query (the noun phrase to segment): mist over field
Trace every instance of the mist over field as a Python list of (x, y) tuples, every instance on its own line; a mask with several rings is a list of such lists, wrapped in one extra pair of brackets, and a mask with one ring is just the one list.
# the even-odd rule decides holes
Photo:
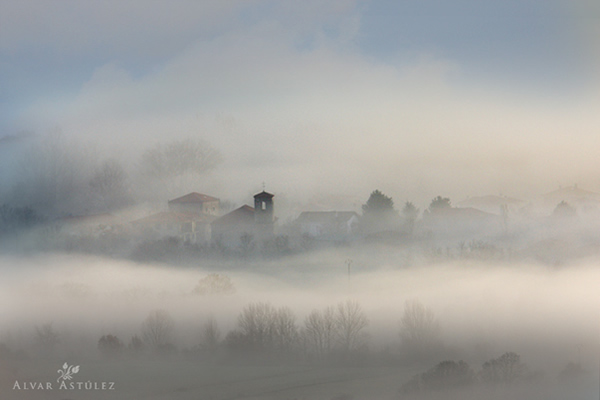
[[(374, 395), (397, 396), (401, 388), (411, 377), (445, 360), (464, 360), (475, 370), (508, 351), (519, 355), (531, 378), (522, 377), (513, 384), (483, 383), (462, 388), (429, 389), (422, 395), (447, 397), (466, 391), (474, 396), (498, 394), (498, 390), (525, 398), (560, 398), (558, 388), (577, 387), (568, 395), (591, 394), (596, 380), (599, 329), (597, 283), (599, 276), (596, 258), (560, 268), (534, 263), (510, 263), (477, 261), (443, 262), (413, 266), (378, 258), (376, 249), (361, 249), (359, 254), (337, 250), (268, 261), (204, 263), (191, 267), (152, 265), (95, 257), (58, 254), (18, 258), (3, 257), (2, 314), (1, 341), (10, 351), (2, 358), (14, 368), (5, 370), (3, 379), (26, 379), (32, 360), (40, 360), (43, 365), (61, 364), (65, 360), (93, 367), (96, 374), (104, 373), (101, 365), (130, 365), (155, 378), (152, 387), (172, 391), (177, 399), (177, 385), (184, 385), (190, 393), (202, 394), (212, 380), (204, 369), (212, 365), (222, 371), (218, 381), (231, 379), (231, 385), (240, 385), (241, 375), (256, 374), (256, 366), (266, 370), (255, 377), (266, 381), (247, 390), (262, 398), (271, 398), (270, 370), (274, 365), (289, 370), (289, 376), (278, 384), (286, 397), (303, 394), (295, 386), (318, 383), (320, 396), (351, 395), (364, 399)], [(253, 353), (233, 346), (227, 336), (238, 327), (241, 312), (250, 305), (262, 304), (290, 308), (299, 333), (305, 328), (310, 312), (350, 301), (358, 303), (369, 321), (364, 330), (364, 347), (347, 354), (332, 353), (330, 359), (313, 358), (305, 343), (281, 359), (276, 353)], [(416, 300), (432, 312), (439, 326), (439, 337), (429, 347), (414, 355), (401, 339), (401, 320), (407, 303)], [(143, 337), (145, 319), (156, 310), (164, 311), (172, 321), (168, 353), (153, 353), (149, 346), (137, 355), (126, 343), (134, 336)], [(232, 291), (197, 291), (201, 281), (216, 272), (231, 279)], [(204, 347), (206, 323), (213, 318), (222, 341), (214, 354)], [(114, 335), (126, 345), (113, 355), (106, 354), (97, 343), (105, 335)], [(139, 392), (136, 374), (113, 376), (121, 387), (128, 387), (122, 398)], [(49, 348), (42, 347), (39, 330), (49, 324), (58, 341)], [(163, 367), (175, 375), (195, 369), (203, 383), (166, 377)], [(563, 378), (570, 362), (582, 370), (572, 378)], [(357, 257), (348, 278), (345, 257)], [(367, 386), (355, 392), (352, 383), (356, 378)], [(227, 389), (211, 388), (217, 397), (227, 395)], [(307, 368), (317, 376), (301, 376)]]
[(600, 8), (593, 0), (406, 2), (357, 0), (188, 2), (0, 0), (0, 399), (323, 399), (327, 400), (472, 398), (585, 399), (597, 397), (600, 366), (600, 267), (600, 176), (598, 172), (600, 113)]

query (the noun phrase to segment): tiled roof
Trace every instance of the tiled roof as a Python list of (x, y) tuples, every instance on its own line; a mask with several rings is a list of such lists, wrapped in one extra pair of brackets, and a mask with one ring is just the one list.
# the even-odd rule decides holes
[(206, 202), (219, 201), (219, 199), (214, 197), (199, 193), (195, 192), (190, 193), (183, 196), (169, 201), (169, 203), (202, 203)]
[(181, 223), (189, 221), (204, 222), (210, 223), (214, 217), (206, 214), (185, 213), (177, 212), (159, 212), (137, 220), (133, 221), (132, 220), (132, 224), (139, 224), (162, 223)]
[(254, 208), (247, 205), (245, 205), (233, 211), (213, 221), (212, 224), (231, 224), (246, 223), (250, 223), (254, 222)]

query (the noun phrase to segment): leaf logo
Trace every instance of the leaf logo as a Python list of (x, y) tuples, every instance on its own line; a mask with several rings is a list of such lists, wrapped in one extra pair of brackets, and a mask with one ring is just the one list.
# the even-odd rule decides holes
[(63, 381), (68, 380), (72, 380), (72, 375), (78, 373), (80, 368), (80, 366), (79, 365), (75, 366), (72, 365), (70, 366), (65, 362), (62, 367), (63, 368), (56, 371), (60, 374), (57, 380), (58, 383), (62, 379)]

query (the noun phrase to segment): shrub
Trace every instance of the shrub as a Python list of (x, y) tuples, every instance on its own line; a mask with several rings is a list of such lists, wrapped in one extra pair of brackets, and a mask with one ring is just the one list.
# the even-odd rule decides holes
[(133, 335), (127, 347), (129, 351), (135, 354), (138, 354), (142, 352), (144, 348), (144, 344), (142, 340), (137, 335)]
[(110, 335), (104, 335), (99, 339), (98, 344), (98, 349), (104, 356), (109, 357), (114, 357), (122, 353), (123, 349), (124, 349), (124, 345), (118, 337), (108, 334)]
[(141, 329), (144, 340), (147, 344), (156, 349), (169, 343), (174, 327), (174, 321), (168, 312), (164, 310), (153, 310), (143, 322)]
[(427, 307), (417, 300), (410, 300), (405, 303), (403, 314), (400, 321), (400, 335), (402, 346), (405, 352), (415, 356), (422, 356), (426, 353), (430, 353), (440, 349), (442, 345), (440, 325), (432, 310)]
[(227, 275), (223, 275), (215, 273), (212, 273), (201, 279), (200, 279), (193, 291), (194, 294), (203, 295), (213, 295), (218, 294), (223, 295), (227, 295), (235, 293), (235, 288), (231, 280)]
[(493, 359), (483, 364), (480, 374), (481, 380), (488, 383), (498, 383), (509, 384), (525, 378), (526, 370), (526, 366), (520, 362), (520, 356), (513, 352), (508, 352), (496, 359)]
[(467, 363), (463, 361), (443, 361), (424, 373), (416, 375), (408, 382), (402, 386), (401, 391), (404, 393), (409, 393), (420, 392), (429, 390), (444, 391), (449, 389), (453, 389), (467, 387), (475, 382), (475, 375)]

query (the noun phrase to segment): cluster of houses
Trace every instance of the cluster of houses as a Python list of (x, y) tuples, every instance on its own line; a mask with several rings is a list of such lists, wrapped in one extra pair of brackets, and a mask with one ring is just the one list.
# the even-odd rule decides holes
[[(195, 192), (190, 193), (178, 198), (168, 201), (168, 210), (149, 215), (143, 218), (132, 221), (131, 224), (137, 236), (146, 239), (156, 239), (175, 236), (188, 243), (210, 243), (218, 242), (228, 247), (235, 248), (241, 245), (244, 240), (264, 241), (274, 237), (276, 233), (275, 224), (277, 219), (274, 214), (274, 194), (263, 191), (254, 195), (254, 207), (245, 205), (222, 215), (219, 198)], [(350, 211), (338, 212), (302, 212), (294, 224), (299, 235), (307, 235), (325, 240), (339, 240), (348, 238), (357, 231), (359, 217), (357, 213)]]
[[(193, 192), (169, 201), (166, 211), (160, 211), (126, 223), (128, 233), (139, 240), (157, 240), (174, 236), (187, 243), (200, 244), (218, 243), (231, 248), (237, 248), (250, 240), (259, 243), (280, 234), (295, 237), (306, 237), (326, 243), (346, 242), (371, 234), (375, 238), (391, 232), (366, 232), (360, 229), (360, 217), (355, 211), (303, 211), (291, 223), (277, 227), (274, 211), (274, 195), (263, 190), (254, 195), (254, 206), (245, 205), (226, 213), (222, 212), (220, 199), (204, 194)], [(468, 238), (483, 234), (493, 235), (508, 231), (510, 224), (519, 224), (519, 215), (524, 216), (532, 203), (505, 196), (489, 196), (469, 198), (445, 209), (424, 212), (418, 224), (420, 232), (432, 232), (441, 237), (448, 236)], [(566, 202), (582, 213), (600, 211), (600, 194), (584, 190), (575, 185), (550, 192), (542, 197), (541, 204), (551, 211), (559, 202)], [(70, 217), (63, 220), (63, 232), (76, 235), (86, 229), (87, 233), (98, 234), (103, 228), (108, 229), (116, 223), (113, 215), (106, 214), (84, 217)], [(406, 233), (401, 227), (400, 234)], [(120, 219), (121, 226), (125, 223)]]

